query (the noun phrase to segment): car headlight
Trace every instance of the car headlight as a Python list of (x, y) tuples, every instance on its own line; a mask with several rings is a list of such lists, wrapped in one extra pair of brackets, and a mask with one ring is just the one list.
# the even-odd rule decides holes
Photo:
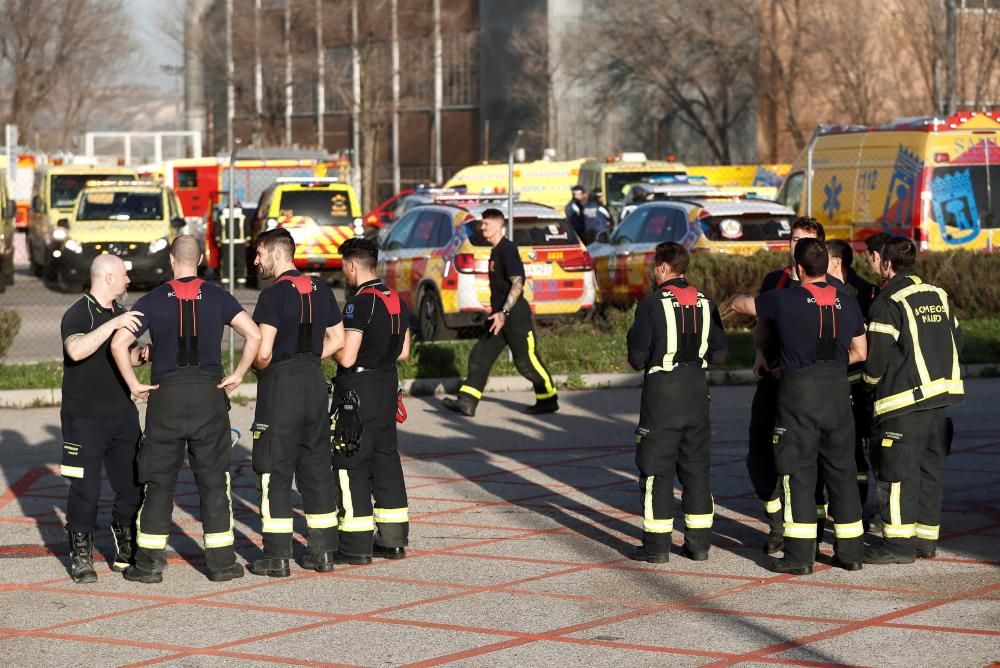
[(53, 239), (57, 241), (62, 241), (68, 238), (68, 232), (66, 228), (62, 227), (58, 227), (53, 230), (52, 235)]
[(79, 254), (83, 252), (83, 248), (82, 244), (78, 241), (73, 239), (67, 239), (64, 244), (65, 249), (75, 253)]
[(158, 253), (162, 251), (167, 248), (168, 244), (167, 238), (160, 238), (150, 243), (148, 250), (148, 254), (153, 254)]

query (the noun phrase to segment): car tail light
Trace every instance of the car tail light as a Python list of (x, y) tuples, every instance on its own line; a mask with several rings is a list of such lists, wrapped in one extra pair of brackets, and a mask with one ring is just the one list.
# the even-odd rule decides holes
[(378, 222), (378, 217), (374, 214), (369, 214), (366, 219), (366, 223), (373, 225), (377, 224)]
[(463, 253), (456, 256), (454, 264), (457, 270), (462, 273), (475, 273), (475, 266), (476, 264), (474, 255), (470, 253)]
[(588, 252), (584, 251), (558, 261), (561, 268), (566, 271), (589, 271), (592, 267), (592, 259)]

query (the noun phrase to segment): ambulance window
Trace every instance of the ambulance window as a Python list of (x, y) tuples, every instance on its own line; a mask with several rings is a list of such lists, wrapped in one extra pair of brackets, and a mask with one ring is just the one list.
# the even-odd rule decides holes
[(182, 170), (177, 170), (176, 175), (176, 183), (178, 188), (197, 188), (197, 170), (193, 169), (184, 169)]
[(796, 172), (788, 176), (778, 195), (777, 201), (792, 209), (797, 213), (799, 212), (804, 182), (804, 173), (800, 172)]

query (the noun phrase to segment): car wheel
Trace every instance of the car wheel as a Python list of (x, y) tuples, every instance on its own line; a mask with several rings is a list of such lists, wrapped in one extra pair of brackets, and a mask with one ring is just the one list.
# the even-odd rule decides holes
[(430, 289), (425, 289), (419, 302), (418, 313), (418, 323), (421, 340), (425, 341), (446, 340), (454, 338), (455, 332), (447, 327), (444, 322), (443, 309), (439, 298), (436, 292)]

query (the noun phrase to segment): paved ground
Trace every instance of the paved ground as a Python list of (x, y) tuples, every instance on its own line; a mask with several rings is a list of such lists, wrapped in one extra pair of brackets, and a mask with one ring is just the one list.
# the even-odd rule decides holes
[[(3, 665), (315, 665), (320, 664), (518, 666), (553, 665), (762, 665), (983, 666), (1000, 659), (1000, 534), (1000, 417), (995, 409), (1000, 380), (969, 381), (970, 400), (954, 412), (959, 433), (949, 465), (941, 550), (935, 560), (850, 573), (821, 566), (809, 577), (776, 576), (761, 567), (763, 527), (742, 465), (750, 387), (714, 388), (716, 544), (709, 562), (690, 562), (675, 552), (669, 565), (641, 565), (624, 558), (638, 537), (638, 496), (631, 443), (638, 393), (633, 390), (564, 393), (564, 411), (543, 421), (518, 412), (530, 396), (516, 393), (489, 396), (475, 422), (441, 413), (436, 399), (410, 399), (403, 445), (413, 521), (409, 558), (319, 575), (297, 569), (289, 579), (245, 578), (225, 584), (210, 583), (201, 572), (197, 493), (188, 473), (181, 476), (169, 548), (173, 555), (163, 585), (132, 585), (102, 566), (98, 584), (80, 587), (68, 580), (63, 532), (66, 482), (54, 473), (61, 447), (56, 409), (0, 411), (0, 660)], [(258, 497), (245, 446), (234, 451), (234, 497), (240, 558), (253, 559), (259, 549)], [(234, 424), (246, 428), (253, 407), (234, 407)], [(104, 532), (97, 543), (107, 557), (110, 536)]]

